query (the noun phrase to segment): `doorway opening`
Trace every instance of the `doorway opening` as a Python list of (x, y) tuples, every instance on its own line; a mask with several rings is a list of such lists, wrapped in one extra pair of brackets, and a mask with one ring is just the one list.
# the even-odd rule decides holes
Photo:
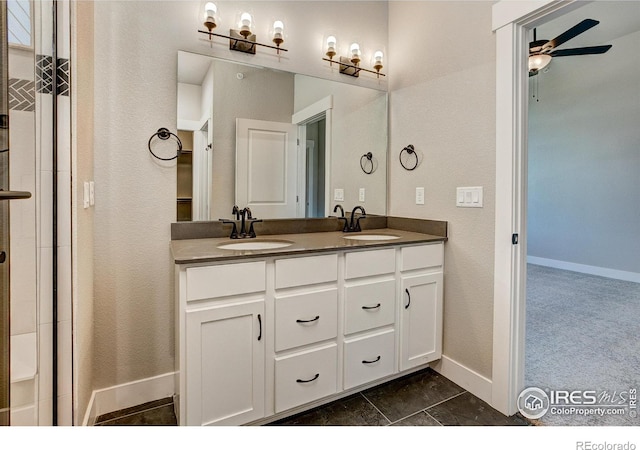
[(326, 131), (326, 119), (324, 116), (317, 120), (306, 124), (305, 129), (304, 151), (301, 147), (304, 154), (304, 181), (305, 217), (310, 218), (319, 218), (325, 216), (325, 157), (326, 147), (325, 143)]

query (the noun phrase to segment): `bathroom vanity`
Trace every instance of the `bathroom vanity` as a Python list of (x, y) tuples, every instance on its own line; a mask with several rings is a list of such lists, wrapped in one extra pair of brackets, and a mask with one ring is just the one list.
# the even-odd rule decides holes
[[(176, 310), (176, 411), (181, 425), (233, 425), (266, 423), (325, 403), (422, 368), (441, 357), (443, 294), (443, 245), (447, 237), (387, 228), (355, 233), (345, 233), (338, 231), (262, 236), (256, 239), (231, 241), (227, 238), (214, 238), (173, 240), (171, 245), (175, 268)], [(242, 241), (255, 243), (244, 250), (230, 250), (224, 246)]]

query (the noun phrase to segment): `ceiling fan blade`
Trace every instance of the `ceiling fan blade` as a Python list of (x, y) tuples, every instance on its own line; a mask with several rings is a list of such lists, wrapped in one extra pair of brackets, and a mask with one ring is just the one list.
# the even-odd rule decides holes
[(550, 53), (551, 57), (570, 56), (578, 55), (601, 54), (607, 52), (613, 45), (605, 45), (601, 46), (585, 47), (569, 49), (564, 49), (556, 50)]
[(546, 49), (552, 49), (557, 47), (593, 27), (597, 25), (599, 21), (592, 19), (586, 19), (581, 22), (558, 36), (550, 41), (545, 46)]

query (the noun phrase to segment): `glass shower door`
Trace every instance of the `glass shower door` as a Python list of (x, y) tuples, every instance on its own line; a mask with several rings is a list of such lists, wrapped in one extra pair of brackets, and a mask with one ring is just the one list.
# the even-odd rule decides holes
[[(12, 186), (28, 186), (29, 191), (35, 189), (35, 144), (33, 139), (35, 127), (35, 103), (31, 88), (34, 84), (33, 77), (29, 80), (33, 57), (33, 44), (31, 28), (31, 5), (29, 1), (3, 0), (0, 4), (0, 425), (11, 425), (13, 412), (12, 405), (20, 396), (11, 395), (12, 385), (31, 388), (20, 406), (27, 412), (19, 418), (29, 416), (34, 419), (22, 423), (27, 425), (35, 422), (35, 407), (26, 410), (22, 405), (27, 402), (34, 403), (36, 398), (35, 379), (36, 361), (26, 365), (35, 373), (25, 383), (23, 366), (25, 362), (25, 355), (35, 355), (36, 349), (35, 344), (37, 311), (34, 279), (36, 275), (35, 258), (35, 203), (32, 198), (29, 202), (12, 206), (11, 202), (31, 199), (31, 193), (24, 190), (11, 190)], [(27, 27), (28, 45), (21, 42), (15, 45), (16, 35), (10, 33), (17, 19), (29, 22)], [(11, 353), (13, 338), (20, 342), (34, 342), (25, 352), (25, 346), (20, 346)], [(12, 273), (9, 266), (12, 261), (17, 269)], [(20, 16), (25, 7), (28, 11), (26, 18)], [(13, 121), (18, 127), (14, 137)], [(14, 218), (9, 213), (15, 208)]]

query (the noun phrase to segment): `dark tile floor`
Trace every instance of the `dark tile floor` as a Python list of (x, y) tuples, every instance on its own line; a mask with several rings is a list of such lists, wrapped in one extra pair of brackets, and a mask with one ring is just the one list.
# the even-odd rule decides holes
[[(518, 415), (506, 417), (479, 399), (429, 368), (415, 373), (296, 415), (275, 422), (270, 425), (302, 425), (399, 426), (503, 425), (530, 425), (529, 421)], [(177, 425), (171, 397), (97, 417), (96, 425)]]

